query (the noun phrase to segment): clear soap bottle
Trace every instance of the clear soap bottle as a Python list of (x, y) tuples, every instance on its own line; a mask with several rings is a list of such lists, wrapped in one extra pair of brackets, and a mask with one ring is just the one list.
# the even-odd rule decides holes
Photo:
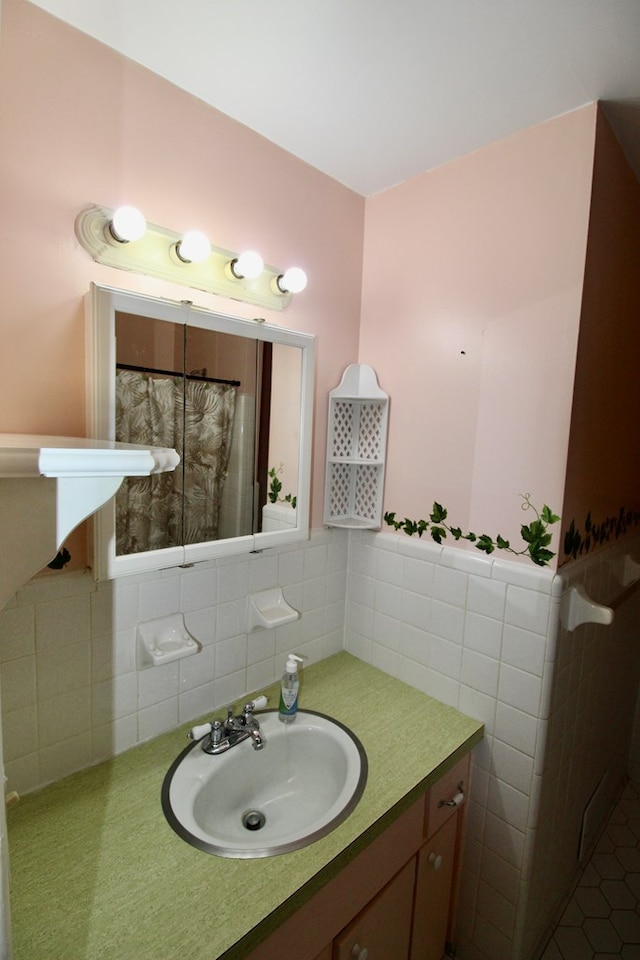
[(281, 722), (289, 723), (294, 721), (298, 710), (299, 677), (298, 670), (298, 663), (302, 662), (302, 658), (294, 654), (289, 654), (287, 658), (285, 669), (282, 677), (279, 704), (279, 718)]

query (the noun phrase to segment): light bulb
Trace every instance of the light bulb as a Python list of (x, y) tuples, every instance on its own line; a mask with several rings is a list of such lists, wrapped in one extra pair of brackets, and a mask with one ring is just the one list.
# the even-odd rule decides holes
[(261, 256), (257, 253), (253, 251), (246, 251), (242, 253), (230, 263), (230, 269), (233, 276), (237, 279), (247, 278), (248, 279), (256, 279), (262, 272), (264, 268), (264, 262)]
[(186, 232), (183, 237), (176, 245), (176, 253), (179, 259), (185, 262), (189, 262), (200, 263), (207, 259), (211, 252), (211, 244), (207, 237), (201, 232), (196, 230)]
[(295, 267), (287, 269), (284, 274), (277, 278), (277, 286), (281, 293), (298, 293), (304, 290), (307, 285), (307, 279), (306, 274), (301, 268)]
[(130, 206), (123, 206), (115, 210), (109, 226), (110, 231), (112, 235), (118, 242), (125, 243), (138, 240), (143, 236), (146, 230), (146, 222), (144, 216), (137, 208)]

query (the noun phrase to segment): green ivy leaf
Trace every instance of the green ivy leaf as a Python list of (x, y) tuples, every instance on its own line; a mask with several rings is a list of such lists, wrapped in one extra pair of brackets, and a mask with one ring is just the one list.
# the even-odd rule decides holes
[(528, 543), (533, 543), (536, 539), (536, 535), (532, 527), (534, 525), (521, 525), (521, 535), (524, 541)]
[(554, 553), (546, 549), (539, 548), (541, 549), (531, 547), (529, 554), (534, 563), (541, 566), (546, 566), (553, 557)]
[(548, 505), (544, 504), (541, 513), (541, 520), (546, 524), (552, 524), (556, 523), (560, 520), (560, 516), (555, 514)]
[(476, 544), (476, 548), (488, 554), (494, 552), (495, 547), (492, 538), (486, 534), (482, 534), (478, 539)]
[(462, 538), (462, 531), (460, 527), (452, 527), (451, 526), (450, 531), (452, 535), (456, 541)]
[(430, 531), (432, 539), (439, 544), (441, 543), (443, 539), (446, 539), (446, 530), (441, 527), (432, 527)]
[(500, 534), (498, 534), (496, 542), (499, 549), (503, 549), (507, 550), (510, 549), (510, 542), (502, 537)]
[(434, 523), (443, 523), (447, 516), (447, 510), (440, 504), (434, 501), (431, 514), (429, 519)]

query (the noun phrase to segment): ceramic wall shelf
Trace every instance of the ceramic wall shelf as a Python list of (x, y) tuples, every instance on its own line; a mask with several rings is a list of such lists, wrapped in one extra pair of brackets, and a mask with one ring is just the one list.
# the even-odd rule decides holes
[(271, 629), (294, 621), (300, 618), (300, 613), (290, 606), (286, 601), (281, 588), (271, 588), (254, 594), (249, 597), (249, 607), (248, 618), (250, 631), (259, 628)]
[(137, 629), (137, 664), (139, 669), (155, 666), (160, 666), (198, 653), (202, 648), (201, 644), (190, 634), (184, 623), (183, 614), (176, 614), (139, 623)]

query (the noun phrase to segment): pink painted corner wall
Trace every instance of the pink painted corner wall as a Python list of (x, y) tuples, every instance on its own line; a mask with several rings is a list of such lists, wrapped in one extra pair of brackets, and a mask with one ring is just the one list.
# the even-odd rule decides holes
[(533, 504), (547, 503), (559, 513), (562, 505), (587, 234), (596, 113), (594, 104), (516, 135), (367, 200), (366, 208), (360, 360), (376, 367), (381, 385), (391, 396), (385, 508), (410, 517), (427, 517), (434, 499), (446, 505), (453, 523), (495, 536), (498, 532), (520, 546), (519, 527), (534, 517), (521, 511), (520, 493), (530, 493)]
[[(638, 374), (640, 351), (640, 184), (631, 170), (601, 108), (598, 115), (591, 208), (583, 300), (579, 335), (563, 518), (563, 531), (572, 525), (582, 538), (582, 550), (594, 548), (599, 542), (585, 522), (588, 514), (597, 529), (610, 518), (607, 533), (611, 539), (638, 531), (638, 523), (627, 525), (625, 519), (630, 511), (636, 514), (640, 511), (640, 381)], [(622, 526), (615, 523), (621, 510), (624, 514)]]
[[(318, 335), (312, 523), (321, 525), (326, 427), (326, 395), (339, 380), (344, 367), (358, 356), (364, 199), (185, 92), (22, 0), (3, 0), (0, 69), (0, 207), (2, 211), (0, 397), (0, 432), (85, 435), (83, 298), (91, 281), (176, 299), (191, 299), (204, 306), (245, 317), (263, 316), (270, 322)], [(73, 224), (79, 211), (92, 202), (114, 207), (127, 201), (142, 208), (149, 220), (177, 231), (197, 227), (208, 233), (214, 244), (232, 250), (258, 248), (269, 264), (303, 266), (309, 276), (309, 287), (283, 312), (266, 310), (96, 265), (76, 241)]]
[[(318, 351), (314, 451), (312, 523), (321, 524), (328, 391), (337, 384), (346, 365), (356, 360), (373, 365), (391, 401), (385, 508), (411, 517), (427, 516), (434, 499), (447, 505), (453, 523), (519, 541), (519, 524), (532, 518), (520, 510), (520, 493), (560, 511), (563, 502), (589, 218), (597, 109), (594, 104), (523, 132), (366, 200), (186, 93), (22, 0), (3, 0), (0, 69), (0, 198), (3, 214), (0, 379), (0, 432), (84, 433), (84, 339), (82, 301), (91, 281), (178, 299), (188, 297), (208, 307), (316, 333)], [(113, 206), (126, 201), (138, 204), (151, 220), (177, 230), (199, 225), (222, 247), (258, 247), (270, 263), (303, 265), (310, 287), (280, 314), (99, 266), (78, 245), (72, 228), (79, 209), (92, 202)], [(584, 453), (575, 454), (578, 425), (572, 435), (566, 510), (574, 513), (584, 507), (575, 477), (584, 472)], [(573, 415), (591, 416), (576, 403)]]

